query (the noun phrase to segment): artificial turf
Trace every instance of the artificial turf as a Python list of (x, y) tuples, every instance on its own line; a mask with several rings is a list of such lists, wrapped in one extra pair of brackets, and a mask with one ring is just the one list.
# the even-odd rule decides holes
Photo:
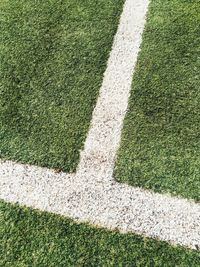
[(200, 1), (194, 0), (152, 0), (150, 4), (145, 30), (143, 36), (143, 40), (133, 80), (131, 93), (128, 110), (125, 120), (121, 144), (118, 154), (115, 170), (115, 176), (118, 181), (154, 190), (158, 192), (166, 192), (200, 201), (200, 195), (200, 74)]
[(78, 224), (69, 219), (67, 219), (51, 214), (17, 206), (0, 202), (0, 266), (5, 267), (36, 267), (40, 267), (96, 266), (116, 266), (120, 266), (163, 267), (191, 267), (196, 267), (200, 266), (200, 255), (198, 251), (194, 251), (184, 248), (172, 246), (164, 242), (146, 238), (131, 234), (121, 234), (117, 232), (113, 232), (102, 229), (98, 229), (85, 224)]
[(67, 172), (75, 171), (79, 158), (79, 153), (83, 146), (89, 126), (93, 109), (98, 95), (110, 50), (112, 46), (113, 38), (116, 31), (124, 0), (48, 0), (44, 1), (38, 0), (0, 0), (0, 7), (0, 130), (0, 157), (6, 159), (12, 159), (20, 162), (61, 169)]

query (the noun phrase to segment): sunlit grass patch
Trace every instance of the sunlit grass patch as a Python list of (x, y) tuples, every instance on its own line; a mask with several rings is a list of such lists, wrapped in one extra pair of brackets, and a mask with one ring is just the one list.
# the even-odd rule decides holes
[(92, 113), (101, 85), (107, 61), (122, 10), (124, 0), (103, 0), (99, 1), (89, 0), (85, 1), (71, 0), (50, 0), (44, 1), (34, 0), (1, 0), (0, 5), (0, 129), (0, 157), (2, 158), (54, 168), (59, 168), (67, 172), (75, 171), (79, 158), (79, 153), (83, 146), (90, 123)]

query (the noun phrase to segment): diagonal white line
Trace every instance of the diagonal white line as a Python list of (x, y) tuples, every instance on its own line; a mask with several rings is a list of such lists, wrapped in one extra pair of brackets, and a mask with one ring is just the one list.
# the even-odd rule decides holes
[(76, 220), (92, 223), (112, 229), (118, 229), (125, 232), (133, 232), (193, 248), (200, 244), (200, 206), (194, 202), (169, 196), (163, 195), (117, 183), (112, 176), (113, 168), (117, 149), (119, 145), (122, 125), (127, 106), (131, 86), (132, 76), (138, 53), (149, 0), (126, 0), (119, 26), (113, 45), (97, 104), (94, 111), (90, 129), (76, 174), (57, 174), (53, 171), (48, 169), (9, 162), (0, 161), (0, 198), (10, 202), (18, 202), (25, 205), (70, 217)]

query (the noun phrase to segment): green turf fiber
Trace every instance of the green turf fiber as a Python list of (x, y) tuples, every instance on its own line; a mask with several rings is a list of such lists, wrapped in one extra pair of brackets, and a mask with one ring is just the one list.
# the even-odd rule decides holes
[(143, 36), (143, 41), (133, 81), (131, 96), (129, 102), (129, 106), (124, 125), (121, 146), (118, 153), (118, 158), (115, 170), (115, 176), (118, 181), (128, 183), (135, 186), (139, 186), (161, 192), (168, 192), (188, 198), (192, 198), (198, 201), (200, 200), (200, 29), (199, 25), (200, 21), (200, 1), (194, 0), (152, 0), (150, 6), (147, 22)]
[(54, 267), (84, 266), (105, 267), (117, 266), (132, 267), (138, 266), (145, 267), (176, 267), (196, 267), (200, 266), (200, 255), (198, 252), (179, 247), (172, 247), (167, 243), (145, 238), (131, 234), (122, 234), (101, 229), (97, 229), (85, 224), (76, 224), (71, 220), (62, 218), (58, 216), (40, 212), (0, 202), (0, 266), (5, 267)]
[(79, 158), (79, 152), (83, 146), (89, 126), (92, 113), (102, 81), (107, 61), (122, 9), (124, 0), (50, 0), (43, 1), (38, 0), (0, 0), (0, 157), (33, 164), (61, 169), (68, 172), (75, 171)]

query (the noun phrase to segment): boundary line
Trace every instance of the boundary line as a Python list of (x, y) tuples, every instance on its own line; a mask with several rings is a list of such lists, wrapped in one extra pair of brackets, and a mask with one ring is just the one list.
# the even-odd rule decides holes
[(16, 203), (66, 216), (80, 222), (87, 222), (111, 229), (117, 229), (123, 232), (133, 232), (195, 249), (200, 245), (200, 205), (192, 201), (159, 194), (139, 188), (135, 188), (124, 184), (117, 183), (112, 176), (116, 153), (119, 145), (123, 121), (127, 108), (133, 74), (142, 37), (149, 0), (126, 0), (117, 33), (114, 41), (97, 104), (94, 110), (90, 129), (85, 143), (85, 147), (81, 154), (80, 163), (75, 174), (56, 173), (52, 170), (0, 160), (0, 199), (10, 202)]

